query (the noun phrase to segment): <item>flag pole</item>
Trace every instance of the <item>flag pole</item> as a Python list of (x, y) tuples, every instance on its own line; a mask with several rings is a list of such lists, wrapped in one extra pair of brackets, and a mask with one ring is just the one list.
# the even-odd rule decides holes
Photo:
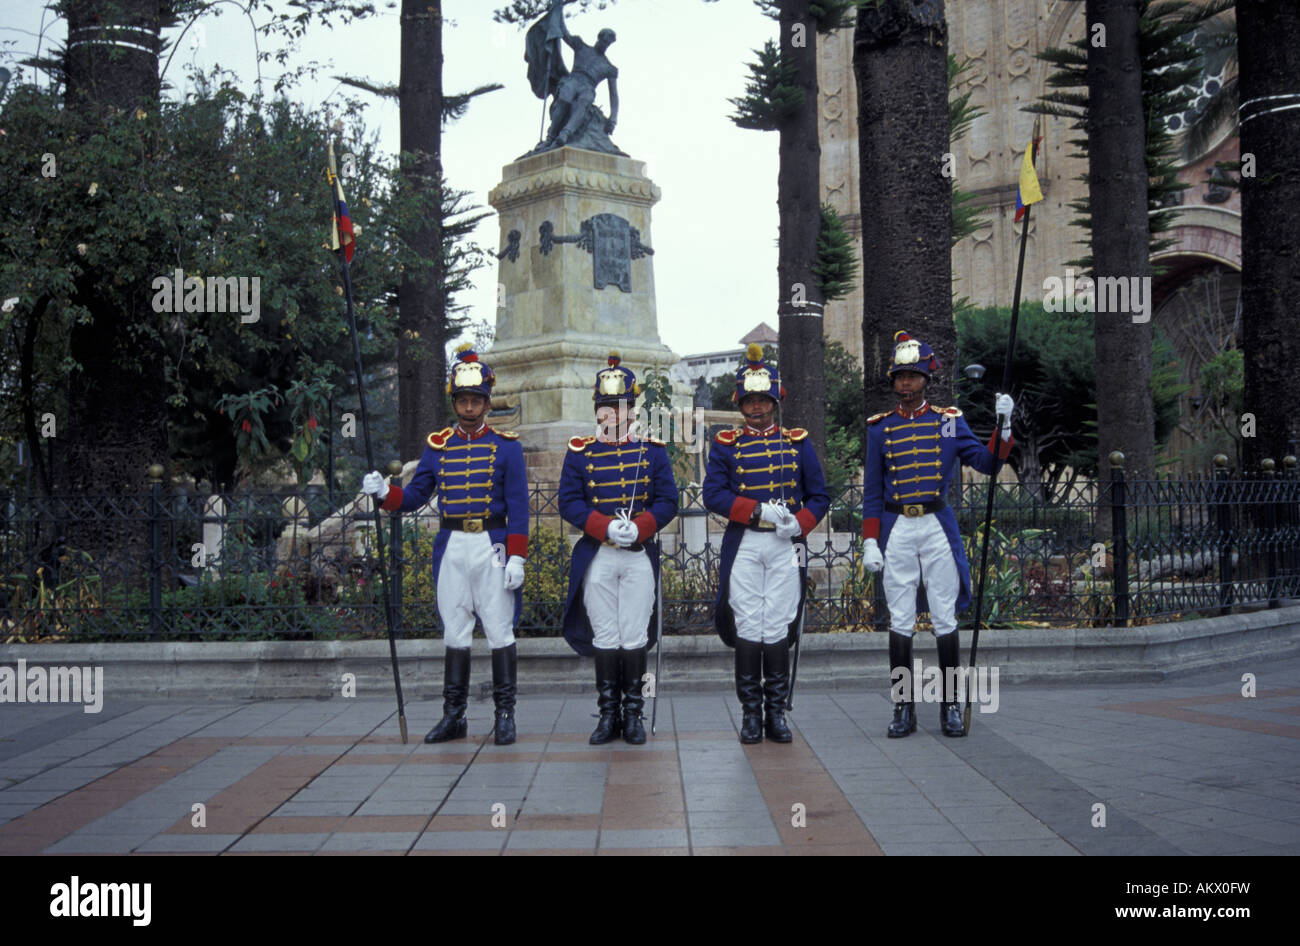
[[(986, 509), (982, 539), (969, 668), (967, 676), (966, 697), (963, 717), (964, 731), (969, 735), (971, 724), (971, 689), (976, 661), (981, 622), (993, 504), (997, 481), (1001, 466), (1000, 457), (1002, 418), (996, 415), (992, 444), (994, 468), (988, 482)], [(1021, 294), (1028, 233), (1033, 203), (1024, 204), (1025, 212), (1021, 231), (1008, 341), (999, 390), (1002, 394), (1009, 392)], [(1032, 168), (1036, 158), (1040, 118), (1036, 117), (1030, 145), (1030, 164)]]
[[(329, 179), (334, 220), (333, 225), (334, 241), (339, 244), (335, 249), (342, 274), (359, 400), (367, 468), (376, 469), (369, 431), (368, 414), (349, 268), (345, 247), (338, 238), (339, 198), (340, 188), (338, 184), (331, 139), (329, 150)], [(382, 598), (384, 603), (390, 655), (397, 701), (398, 718), (402, 743), (407, 744), (408, 734), (395, 639), (394, 620), (387, 576), (384, 533), (380, 514), (381, 500), (376, 496), (372, 496), (374, 524), (376, 535)]]

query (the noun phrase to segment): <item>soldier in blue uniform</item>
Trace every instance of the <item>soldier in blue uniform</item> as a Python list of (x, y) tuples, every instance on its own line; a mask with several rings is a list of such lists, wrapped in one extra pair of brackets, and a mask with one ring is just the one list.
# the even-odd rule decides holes
[(561, 517), (584, 533), (573, 550), (564, 622), (564, 637), (579, 655), (594, 655), (599, 721), (588, 742), (594, 745), (609, 743), (621, 733), (627, 743), (638, 745), (646, 741), (642, 715), (647, 648), (655, 642), (656, 584), (660, 562), (658, 543), (650, 540), (678, 514), (678, 494), (665, 444), (651, 438), (638, 438), (630, 433), (632, 411), (640, 388), (632, 371), (622, 366), (617, 351), (610, 354), (607, 367), (598, 372), (593, 397), (599, 434), (571, 439), (561, 474), (559, 501)]
[[(903, 667), (909, 686), (912, 678), (912, 642), (917, 609), (918, 586), (922, 582), (934, 629), (944, 689), (940, 718), (943, 735), (959, 737), (966, 735), (955, 692), (950, 688), (960, 664), (956, 615), (970, 603), (970, 574), (955, 515), (945, 500), (953, 473), (963, 464), (988, 475), (996, 470), (992, 437), (986, 446), (974, 436), (958, 408), (929, 405), (924, 395), (932, 373), (942, 367), (931, 347), (903, 332), (897, 332), (888, 372), (900, 404), (893, 410), (869, 417), (865, 466), (863, 528), (866, 567), (873, 572), (883, 571), (884, 592), (892, 619), (889, 643), (891, 676)], [(896, 701), (888, 737), (905, 737), (916, 729), (914, 695), (912, 699)], [(1014, 405), (1009, 395), (997, 394), (996, 413), (1005, 418), (998, 457), (1005, 459), (1011, 448), (1010, 416)]]
[(708, 510), (729, 519), (722, 544), (714, 627), (723, 641), (736, 650), (735, 686), (742, 709), (741, 743), (748, 744), (767, 739), (788, 744), (793, 739), (784, 717), (789, 691), (789, 648), (797, 632), (806, 579), (806, 537), (830, 508), (823, 473), (806, 430), (778, 427), (773, 419), (784, 393), (776, 366), (763, 363), (761, 347), (752, 343), (747, 350), (747, 364), (737, 371), (733, 397), (746, 421), (743, 427), (718, 432), (711, 447), (702, 497)]
[(514, 433), (494, 430), (485, 423), (496, 375), (466, 343), (458, 350), (448, 386), (459, 423), (429, 435), (419, 465), (406, 488), (390, 487), (377, 471), (363, 479), (363, 491), (379, 496), (384, 510), (410, 512), (425, 505), (436, 488), (441, 522), (433, 547), (432, 562), (438, 609), (444, 626), (445, 658), (443, 718), (425, 737), (427, 744), (465, 737), (472, 634), (478, 617), (491, 648), (495, 713), (494, 740), (500, 746), (516, 740), (517, 657), (514, 633), (521, 609), (524, 568), (528, 545), (528, 489), (522, 448)]

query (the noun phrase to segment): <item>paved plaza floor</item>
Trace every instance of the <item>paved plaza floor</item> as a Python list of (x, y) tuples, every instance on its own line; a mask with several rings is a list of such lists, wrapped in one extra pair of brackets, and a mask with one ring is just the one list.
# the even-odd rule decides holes
[(392, 701), (382, 700), (107, 703), (98, 715), (72, 705), (0, 704), (0, 854), (756, 854), (1248, 855), (1300, 853), (1300, 659), (1255, 667), (1257, 695), (1243, 697), (1242, 670), (1214, 672), (1163, 683), (1077, 686), (1002, 686), (997, 712), (976, 715), (970, 737), (952, 740), (939, 734), (937, 705), (917, 704), (921, 728), (906, 740), (885, 738), (890, 708), (885, 687), (799, 692), (791, 715), (794, 744), (738, 744), (738, 705), (732, 692), (661, 696), (658, 733), (643, 747), (586, 745), (594, 720), (594, 694), (520, 698), (518, 744), (497, 748), (490, 739), (492, 702), (470, 702), (470, 738), (430, 747), (420, 740), (440, 715), (440, 702), (408, 703), (411, 743), (401, 744)]

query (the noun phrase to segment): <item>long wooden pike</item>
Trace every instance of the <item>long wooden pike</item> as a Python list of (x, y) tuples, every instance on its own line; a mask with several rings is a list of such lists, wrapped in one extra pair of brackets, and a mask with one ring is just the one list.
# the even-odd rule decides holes
[[(965, 734), (969, 734), (971, 726), (971, 681), (973, 681), (980, 629), (993, 504), (997, 481), (1001, 466), (999, 456), (1001, 441), (1002, 418), (999, 414), (995, 419), (993, 442), (994, 469), (989, 480), (984, 528), (982, 540), (970, 659), (963, 718)], [(1019, 249), (1009, 336), (999, 391), (1009, 393), (1021, 294), (1028, 231), (1030, 223), (1033, 201), (1024, 203), (1024, 214)], [(1039, 136), (1039, 118), (1036, 117), (1030, 148), (1029, 165), (1031, 169), (1036, 160)]]
[[(360, 408), (367, 469), (376, 469), (369, 429), (367, 406), (350, 276), (350, 266), (343, 241), (339, 239), (339, 220), (345, 213), (335, 162), (332, 140), (329, 146), (329, 160), (328, 175), (334, 219), (333, 228), (334, 246), (342, 274)], [(394, 620), (387, 576), (385, 542), (380, 508), (381, 502), (377, 496), (372, 496), (382, 595), (387, 625), (390, 654), (396, 694), (399, 725), (402, 743), (407, 744), (408, 734), (395, 639)]]

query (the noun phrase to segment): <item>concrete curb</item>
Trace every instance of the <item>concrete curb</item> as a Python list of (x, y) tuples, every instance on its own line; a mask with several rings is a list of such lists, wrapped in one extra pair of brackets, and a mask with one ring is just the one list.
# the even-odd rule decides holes
[[(393, 684), (387, 641), (76, 644), (0, 644), (0, 666), (76, 666), (103, 667), (105, 699), (206, 699), (341, 698), (345, 674), (355, 674), (355, 696), (370, 698), (392, 696)], [(1300, 605), (1220, 617), (1131, 628), (1043, 629), (981, 632), (978, 665), (998, 668), (1002, 684), (1135, 682), (1163, 680), (1216, 667), (1264, 670), (1269, 660), (1300, 656)], [(860, 688), (866, 680), (888, 687), (887, 634), (857, 632), (808, 635), (798, 669), (798, 690)], [(711, 634), (666, 638), (663, 666), (664, 685), (674, 692), (725, 689), (733, 684), (733, 652)], [(584, 693), (595, 689), (591, 662), (574, 654), (561, 638), (519, 640), (521, 694)], [(400, 641), (398, 648), (405, 698), (409, 700), (441, 699), (443, 644), (438, 640)], [(485, 641), (475, 640), (471, 675), (472, 697), (487, 698), (490, 692), (490, 654)], [(920, 637), (915, 654), (927, 667), (937, 661), (931, 636)], [(970, 634), (962, 633), (963, 661), (969, 658)]]

